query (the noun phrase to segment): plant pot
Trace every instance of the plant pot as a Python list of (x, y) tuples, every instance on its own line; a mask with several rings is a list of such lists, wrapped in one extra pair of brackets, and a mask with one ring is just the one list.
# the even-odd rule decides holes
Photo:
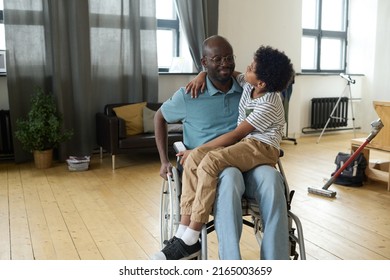
[(52, 166), (53, 150), (54, 149), (50, 149), (50, 150), (39, 151), (35, 151), (33, 152), (34, 156), (34, 160), (36, 168), (41, 169), (46, 169), (51, 167)]

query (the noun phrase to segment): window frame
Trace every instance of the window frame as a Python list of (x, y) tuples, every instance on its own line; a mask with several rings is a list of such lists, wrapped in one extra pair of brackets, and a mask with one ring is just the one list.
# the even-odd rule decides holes
[[(7, 75), (6, 60), (6, 49), (0, 49), (0, 59), (3, 61), (0, 61), (0, 76), (5, 76)], [(4, 4), (2, 9), (0, 9), (0, 24), (3, 25), (4, 25)], [(5, 40), (5, 38), (3, 38), (1, 39)]]
[[(174, 33), (174, 37), (176, 41), (177, 42), (172, 42), (174, 48), (173, 49), (174, 51), (173, 56), (179, 56), (180, 52), (180, 24), (179, 19), (177, 13), (175, 13), (175, 19), (157, 19), (157, 30), (172, 30)], [(169, 72), (169, 68), (165, 67), (160, 67), (159, 66), (158, 71), (162, 73), (167, 72)]]
[[(322, 6), (323, 0), (316, 0), (318, 5), (316, 19), (316, 24), (317, 28), (311, 29), (306, 28), (302, 28), (302, 40), (304, 37), (308, 37), (312, 38), (315, 37), (317, 41), (315, 53), (316, 55), (315, 59), (316, 63), (316, 69), (301, 69), (302, 73), (345, 73), (347, 66), (347, 54), (348, 40), (348, 36), (349, 18), (348, 20), (349, 12), (349, 0), (345, 0), (343, 17), (344, 19), (345, 31), (335, 31), (325, 30), (321, 29), (322, 15)], [(327, 69), (325, 70), (321, 69), (321, 43), (323, 38), (330, 39), (336, 39), (341, 41), (344, 45), (344, 50), (339, 53), (342, 55), (342, 69)]]

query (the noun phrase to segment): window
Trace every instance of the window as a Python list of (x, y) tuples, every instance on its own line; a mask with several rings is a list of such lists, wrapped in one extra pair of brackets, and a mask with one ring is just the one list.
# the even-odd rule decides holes
[(5, 37), (4, 18), (4, 11), (3, 0), (0, 0), (0, 75), (4, 75), (6, 72), (6, 67), (5, 52), (6, 48), (5, 41)]
[(157, 29), (157, 40), (158, 62), (159, 72), (192, 72), (192, 61), (187, 42), (181, 34), (180, 22), (177, 15), (174, 0), (156, 0), (156, 7)]
[(302, 72), (331, 72), (338, 73), (345, 72), (347, 64), (346, 62), (347, 40), (348, 14), (348, 0), (302, 0), (302, 26), (303, 30), (301, 56), (301, 66)]
[(0, 0), (0, 50), (4, 50), (6, 49), (5, 42), (5, 37), (4, 20), (4, 9), (3, 0)]
[[(192, 73), (193, 67), (192, 59), (189, 50), (188, 44), (185, 38), (180, 34), (182, 33), (179, 20), (177, 16), (174, 0), (156, 0), (157, 35), (158, 64), (159, 72), (185, 72)], [(4, 24), (3, 17), (3, 0), (0, 0), (0, 59), (2, 53), (1, 51), (6, 49), (5, 42)], [(0, 72), (2, 67), (0, 62)]]

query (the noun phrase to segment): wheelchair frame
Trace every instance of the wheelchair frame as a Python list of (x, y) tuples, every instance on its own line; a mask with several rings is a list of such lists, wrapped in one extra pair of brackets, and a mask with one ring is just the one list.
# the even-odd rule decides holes
[[(181, 184), (181, 179), (177, 167), (172, 167), (172, 176), (168, 176), (168, 180), (163, 180), (161, 195), (160, 224), (160, 241), (161, 249), (165, 246), (168, 240), (174, 236), (180, 222), (180, 206)], [(278, 159), (277, 168), (281, 174), (284, 182), (287, 207), (288, 222), (290, 251), (290, 258), (294, 260), (300, 259), (306, 261), (306, 257), (302, 225), (299, 218), (295, 214), (291, 212), (291, 201), (295, 191), (290, 191), (280, 159)], [(255, 236), (260, 248), (263, 237), (263, 228), (261, 216), (256, 201), (250, 201), (244, 197), (242, 200), (243, 217), (247, 216), (251, 216), (252, 222), (243, 218), (243, 224), (253, 228)], [(208, 256), (207, 249), (207, 234), (214, 231), (214, 219), (203, 226), (200, 238), (201, 248), (201, 252), (197, 259), (207, 260)], [(296, 250), (298, 245), (299, 252)]]

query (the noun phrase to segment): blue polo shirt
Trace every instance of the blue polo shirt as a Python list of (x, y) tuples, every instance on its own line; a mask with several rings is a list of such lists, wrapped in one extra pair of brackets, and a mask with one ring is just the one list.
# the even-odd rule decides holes
[(161, 107), (161, 111), (165, 119), (169, 123), (173, 123), (181, 121), (183, 124), (183, 141), (187, 148), (192, 149), (234, 129), (237, 125), (238, 113), (238, 107), (242, 91), (240, 85), (233, 79), (233, 85), (230, 90), (226, 93), (221, 92), (214, 87), (207, 76), (206, 81), (207, 88), (204, 93), (199, 94), (198, 98), (191, 98), (191, 94), (186, 94), (185, 88), (180, 88), (169, 100), (165, 101)]

